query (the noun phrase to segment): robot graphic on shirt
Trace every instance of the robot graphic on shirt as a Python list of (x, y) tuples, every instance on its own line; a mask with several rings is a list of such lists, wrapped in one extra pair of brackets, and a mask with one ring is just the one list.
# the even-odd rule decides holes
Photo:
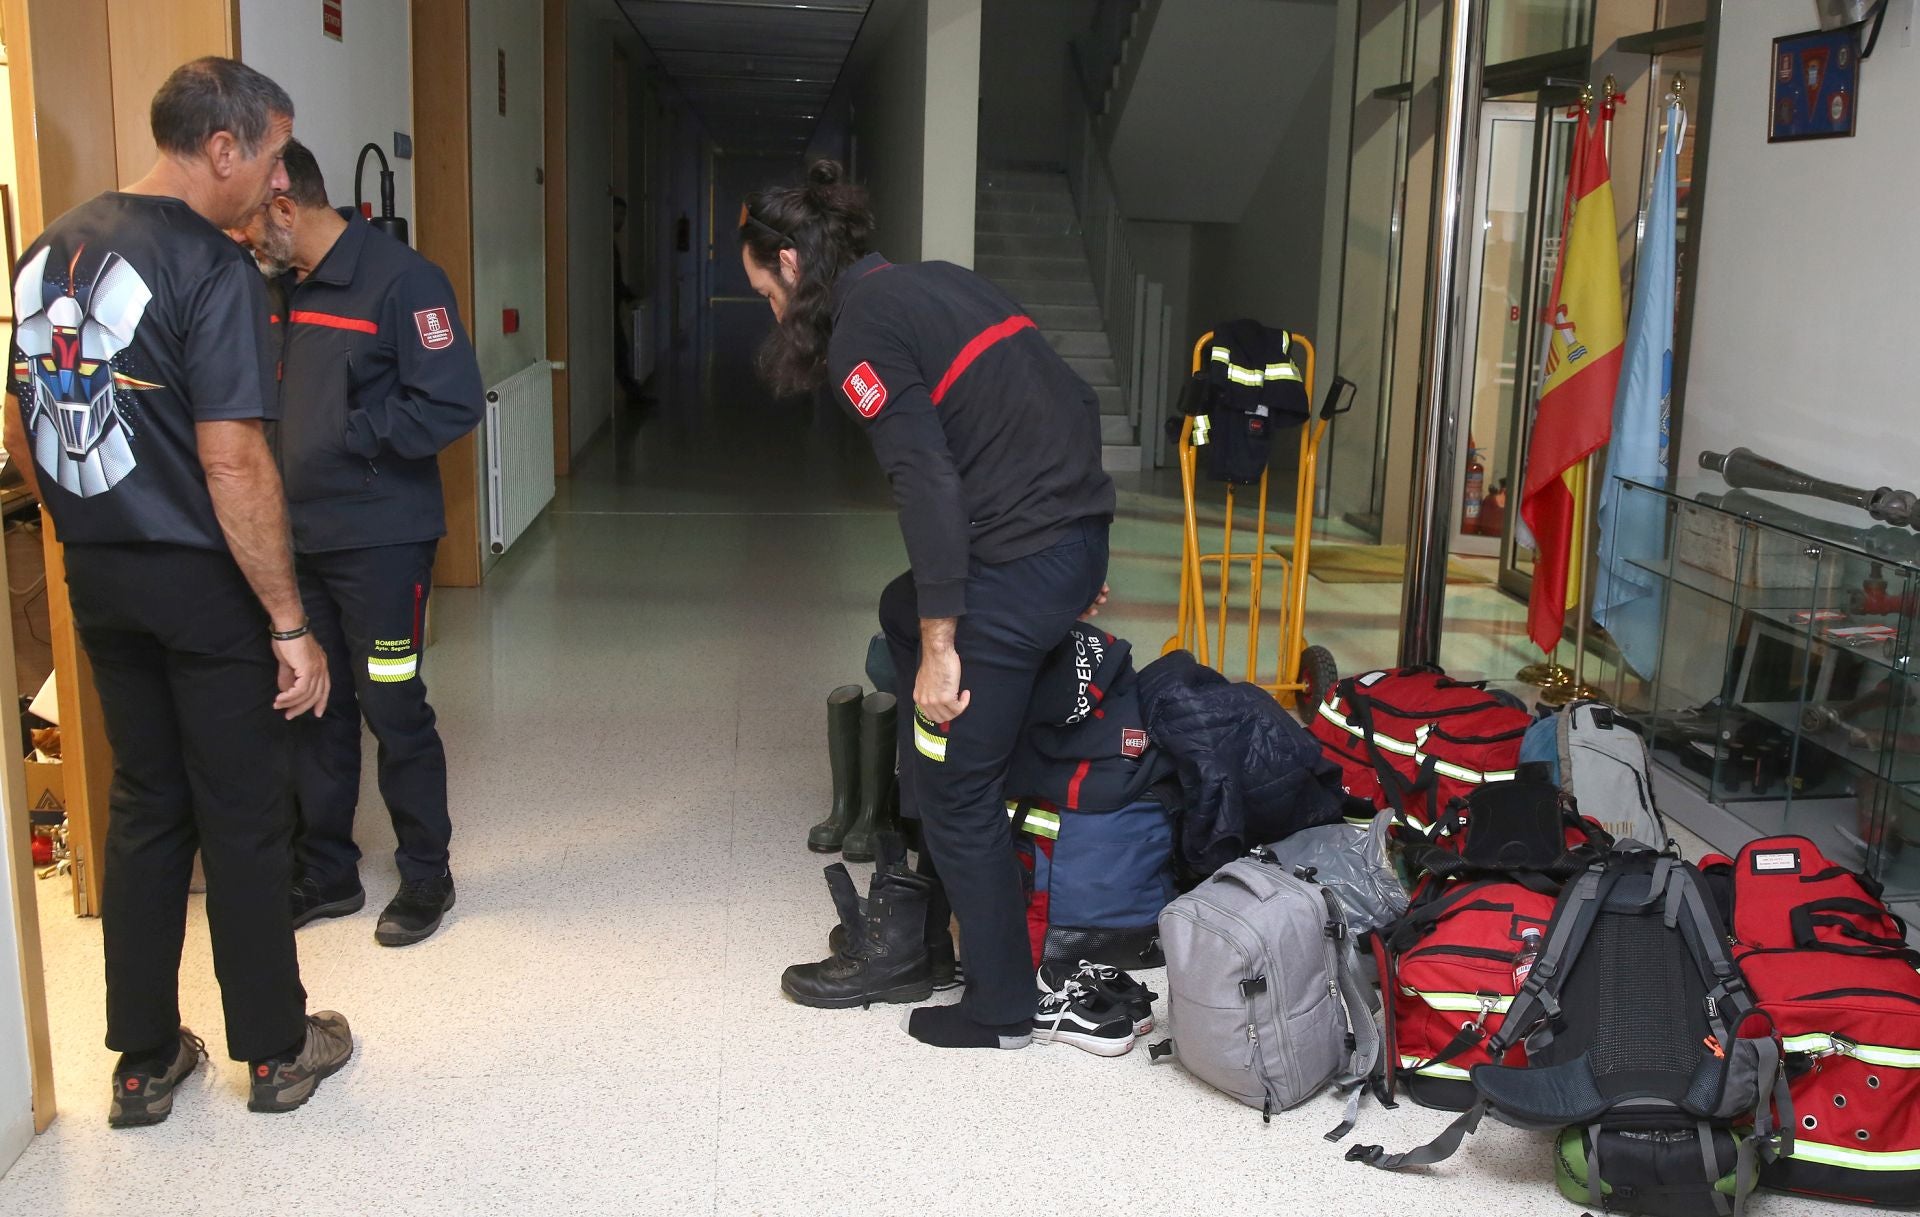
[(14, 389), (22, 396), (28, 434), (37, 465), (69, 493), (88, 498), (108, 492), (138, 465), (115, 391), (160, 388), (115, 370), (114, 359), (131, 344), (153, 294), (134, 267), (116, 253), (106, 253), (89, 286), (76, 283), (83, 245), (69, 262), (65, 287), (49, 284), (45, 273), (51, 250), (45, 247), (21, 267), (14, 286), (16, 324)]

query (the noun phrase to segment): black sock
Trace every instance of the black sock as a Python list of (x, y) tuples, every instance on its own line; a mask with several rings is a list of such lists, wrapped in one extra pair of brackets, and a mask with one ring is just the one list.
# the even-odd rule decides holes
[(1025, 1046), (1032, 1034), (1031, 1019), (1003, 1026), (990, 1026), (975, 1022), (966, 1016), (958, 1005), (920, 1007), (909, 1011), (904, 1028), (913, 1038), (932, 1046), (950, 1048), (1016, 1048)]

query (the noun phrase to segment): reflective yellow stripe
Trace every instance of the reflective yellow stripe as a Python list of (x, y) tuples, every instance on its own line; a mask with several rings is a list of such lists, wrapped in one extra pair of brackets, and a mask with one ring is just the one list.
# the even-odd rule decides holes
[(411, 679), (417, 674), (418, 664), (418, 655), (409, 655), (401, 658), (385, 658), (369, 657), (367, 662), (369, 678), (378, 683), (400, 683)]
[[(1477, 771), (1443, 760), (1433, 760), (1433, 767), (1440, 775), (1469, 784), (1476, 784), (1512, 780), (1517, 776), (1514, 770), (1490, 771)], [(1411, 758), (1423, 764), (1430, 759), (1418, 744), (1399, 740), (1376, 731), (1372, 738), (1373, 745), (1383, 750)], [(1323, 702), (1318, 708), (1319, 715), (1357, 739), (1367, 741), (1367, 735), (1364, 730), (1354, 725), (1329, 702)], [(1419, 731), (1419, 739), (1422, 744), (1432, 730), (1424, 725)]]
[[(1464, 993), (1425, 992), (1402, 986), (1402, 993), (1416, 997), (1436, 1011), (1478, 1013), (1491, 995), (1484, 995)], [(1492, 1013), (1506, 1014), (1514, 998), (1506, 996), (1492, 997), (1492, 1004), (1487, 1008)]]
[(1920, 1051), (1865, 1044), (1858, 1044), (1836, 1039), (1828, 1034), (1811, 1033), (1787, 1037), (1784, 1041), (1785, 1050), (1790, 1053), (1802, 1053), (1820, 1055), (1845, 1055), (1869, 1064), (1894, 1068), (1920, 1068)]
[(1470, 1074), (1465, 1068), (1447, 1064), (1426, 1064), (1422, 1058), (1410, 1056), (1400, 1056), (1400, 1067), (1422, 1075), (1453, 1080), (1470, 1081)]
[[(1029, 808), (1023, 823), (1023, 830), (1031, 834), (1057, 840), (1059, 835), (1060, 821), (1058, 814), (1038, 808)], [(1010, 820), (1019, 815), (1019, 804), (1010, 802), (1006, 805)]]
[(916, 750), (928, 758), (937, 762), (945, 762), (947, 749), (947, 739), (927, 727), (916, 715), (914, 723), (914, 733)]
[(1302, 381), (1302, 375), (1299, 369), (1291, 363), (1281, 363), (1267, 366), (1265, 370), (1265, 380), (1283, 380)]
[(1210, 357), (1212, 361), (1226, 365), (1228, 378), (1236, 384), (1251, 387), (1260, 387), (1268, 377), (1261, 369), (1244, 367), (1233, 363), (1229, 348), (1217, 346), (1211, 349)]
[(1920, 1170), (1920, 1150), (1878, 1152), (1826, 1144), (1809, 1140), (1802, 1131), (1795, 1131), (1793, 1152), (1786, 1157), (1825, 1165), (1870, 1171), (1903, 1171)]

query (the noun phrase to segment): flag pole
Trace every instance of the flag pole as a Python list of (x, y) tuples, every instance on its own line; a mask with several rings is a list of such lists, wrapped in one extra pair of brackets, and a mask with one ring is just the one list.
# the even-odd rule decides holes
[[(1572, 540), (1579, 546), (1579, 586), (1575, 646), (1575, 664), (1571, 679), (1545, 688), (1540, 699), (1544, 705), (1562, 706), (1572, 701), (1601, 697), (1600, 691), (1585, 683), (1584, 671), (1587, 654), (1587, 639), (1595, 581), (1593, 567), (1598, 556), (1591, 548), (1597, 503), (1597, 450), (1584, 457), (1583, 490), (1583, 507), (1579, 517), (1580, 535)], [(1611, 159), (1611, 127), (1617, 101), (1621, 101), (1616, 77), (1610, 74), (1604, 80), (1601, 102), (1604, 128), (1602, 137), (1606, 140), (1609, 164)]]
[[(1574, 679), (1574, 673), (1558, 662), (1558, 655), (1564, 639), (1556, 639), (1553, 649), (1545, 654), (1542, 661), (1525, 665), (1515, 673), (1514, 680), (1546, 690), (1554, 690), (1568, 686)], [(1568, 196), (1563, 206), (1560, 252), (1558, 256), (1564, 261), (1565, 243), (1572, 212), (1571, 179), (1568, 188)], [(1588, 110), (1594, 99), (1593, 88), (1589, 80), (1581, 89), (1579, 120), (1584, 124)], [(1554, 290), (1549, 295), (1557, 298), (1560, 276), (1556, 273)], [(1548, 118), (1546, 139), (1551, 140), (1551, 119)], [(1554, 301), (1550, 299), (1543, 314), (1552, 307)], [(1551, 338), (1548, 344), (1551, 351)]]

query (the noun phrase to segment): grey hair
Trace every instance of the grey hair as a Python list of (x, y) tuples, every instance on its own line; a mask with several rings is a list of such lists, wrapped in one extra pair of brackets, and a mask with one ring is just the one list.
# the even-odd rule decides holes
[(248, 158), (257, 154), (275, 116), (294, 117), (294, 104), (285, 90), (267, 76), (233, 59), (207, 56), (176, 68), (153, 97), (150, 114), (152, 133), (160, 151), (177, 155), (197, 154), (214, 134), (224, 130), (232, 135)]

